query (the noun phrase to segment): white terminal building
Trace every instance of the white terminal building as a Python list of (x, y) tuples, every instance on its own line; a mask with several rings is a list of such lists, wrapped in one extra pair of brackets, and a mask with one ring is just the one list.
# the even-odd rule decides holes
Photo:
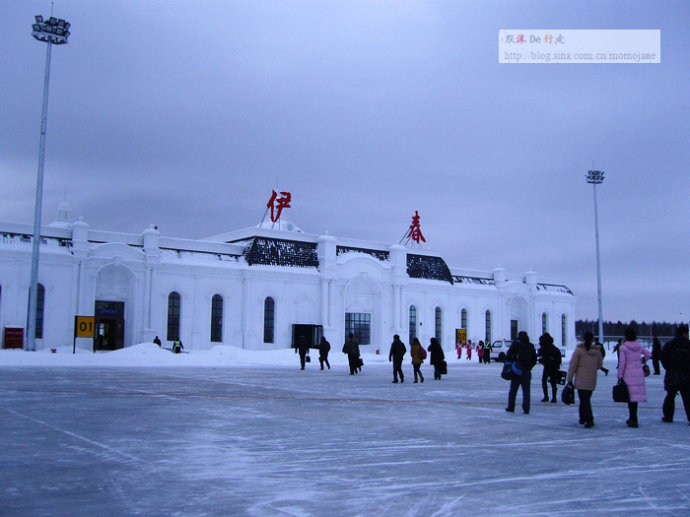
[[(198, 240), (168, 237), (151, 226), (138, 235), (95, 230), (82, 220), (72, 221), (69, 204), (61, 203), (56, 221), (41, 228), (36, 349), (73, 345), (76, 316), (94, 316), (96, 338), (76, 340), (76, 347), (112, 350), (159, 338), (165, 346), (180, 338), (186, 350), (207, 349), (220, 344), (255, 350), (288, 349), (300, 333), (311, 337), (315, 345), (323, 334), (338, 352), (348, 332), (354, 332), (364, 351), (387, 351), (395, 333), (407, 344), (416, 336), (425, 345), (435, 336), (448, 351), (454, 348), (458, 329), (464, 329), (471, 341), (508, 339), (525, 329), (534, 343), (543, 332), (550, 332), (559, 348), (575, 346), (574, 316), (576, 299), (570, 289), (557, 281), (545, 281), (532, 271), (514, 275), (499, 266), (490, 271), (471, 271), (448, 265), (438, 253), (424, 248), (305, 233), (285, 219)], [(0, 325), (3, 329), (3, 347), (18, 346), (27, 325), (33, 226), (0, 222)]]

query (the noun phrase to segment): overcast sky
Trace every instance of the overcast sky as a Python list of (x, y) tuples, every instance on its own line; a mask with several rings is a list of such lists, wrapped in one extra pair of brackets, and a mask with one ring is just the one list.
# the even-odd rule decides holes
[[(54, 14), (72, 23), (69, 45), (53, 46), (44, 187), (43, 224), (52, 222), (66, 193), (74, 212), (94, 228), (137, 233), (156, 223), (163, 235), (198, 238), (259, 224), (272, 189), (292, 192), (292, 207), (282, 213), (306, 232), (394, 243), (402, 237), (417, 209), (428, 245), (454, 267), (489, 271), (500, 264), (512, 275), (534, 269), (541, 279), (560, 279), (578, 296), (577, 318), (597, 319), (593, 193), (584, 176), (593, 167), (607, 173), (598, 194), (604, 320), (687, 321), (690, 315), (689, 203), (690, 1), (554, 1), (202, 0), (55, 0)], [(46, 46), (30, 37), (33, 16), (51, 14), (49, 1), (5, 0), (0, 5), (0, 221), (32, 224)], [(499, 29), (660, 29), (661, 64), (498, 64)]]

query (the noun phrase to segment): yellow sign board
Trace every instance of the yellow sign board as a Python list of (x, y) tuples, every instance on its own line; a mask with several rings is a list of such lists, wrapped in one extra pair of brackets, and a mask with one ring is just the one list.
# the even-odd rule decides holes
[(75, 316), (75, 338), (93, 338), (95, 333), (95, 317), (91, 316)]
[(456, 343), (460, 343), (460, 344), (464, 345), (466, 344), (467, 336), (467, 330), (465, 329), (456, 329)]

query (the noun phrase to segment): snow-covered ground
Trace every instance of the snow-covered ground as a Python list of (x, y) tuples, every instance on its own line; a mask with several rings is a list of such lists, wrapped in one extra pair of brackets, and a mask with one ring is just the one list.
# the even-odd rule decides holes
[(610, 402), (615, 370), (606, 378), (602, 373), (593, 400), (596, 428), (585, 429), (577, 423), (577, 407), (539, 402), (541, 365), (534, 369), (531, 415), (519, 413), (505, 413), (508, 384), (499, 377), (499, 364), (483, 365), (449, 357), (449, 375), (435, 382), (430, 366), (424, 364), (425, 384), (412, 384), (412, 367), (405, 360), (405, 384), (393, 384), (388, 357), (365, 354), (362, 374), (349, 376), (345, 357), (336, 350), (330, 354), (332, 370), (320, 371), (315, 360), (302, 372), (293, 351), (251, 352), (229, 347), (176, 355), (148, 343), (115, 352), (72, 354), (71, 348), (40, 352), (0, 351), (0, 515), (177, 515), (288, 516), (627, 515), (686, 515), (690, 509), (690, 430), (678, 399), (675, 424), (660, 423), (664, 376), (647, 378), (649, 401), (640, 406), (640, 429), (626, 428), (627, 406)]

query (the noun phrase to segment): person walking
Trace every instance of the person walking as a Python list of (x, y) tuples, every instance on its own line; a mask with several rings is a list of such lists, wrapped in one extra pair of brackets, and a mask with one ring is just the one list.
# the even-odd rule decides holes
[(554, 345), (554, 341), (552, 337), (549, 333), (544, 333), (539, 339), (539, 349), (537, 353), (538, 362), (543, 365), (543, 370), (541, 382), (544, 397), (541, 402), (549, 402), (548, 389), (547, 384), (551, 384), (552, 392), (551, 403), (557, 403), (557, 380), (556, 375), (562, 363), (562, 357), (559, 349)]
[(422, 348), (421, 344), (415, 336), (410, 346), (410, 354), (412, 358), (413, 371), (414, 375), (414, 383), (418, 383), (418, 377), (422, 384), (424, 382), (424, 378), (421, 372), (420, 367), (423, 362), (422, 355)]
[(457, 342), (455, 346), (456, 347), (457, 359), (459, 360), (461, 359), (463, 346), (460, 342)]
[(532, 368), (536, 365), (537, 361), (536, 351), (534, 345), (530, 343), (528, 334), (524, 331), (520, 331), (518, 335), (518, 339), (512, 343), (507, 353), (506, 360), (514, 363), (515, 365), (522, 373), (513, 377), (510, 382), (509, 396), (507, 412), (514, 412), (517, 392), (518, 388), (522, 386), (522, 409), (525, 414), (529, 414), (530, 410), (530, 394), (531, 372)]
[(623, 340), (619, 338), (617, 341), (616, 345), (614, 345), (613, 352), (616, 353), (617, 359), (617, 368), (620, 361), (620, 347), (622, 344), (622, 342)]
[(652, 353), (653, 371), (654, 375), (660, 375), (660, 369), (659, 365), (661, 357), (661, 351), (662, 349), (661, 344), (657, 336), (655, 335), (653, 336)]
[(481, 341), (477, 344), (476, 349), (479, 364), (483, 363), (484, 343), (485, 342)]
[(487, 340), (483, 345), (483, 360), (485, 364), (489, 364), (491, 359), (490, 355), (492, 348), (491, 344), (489, 340)]
[(306, 358), (309, 351), (309, 343), (304, 335), (299, 335), (297, 340), (295, 349), (295, 353), (299, 353), (301, 370), (305, 370)]
[(348, 339), (343, 346), (342, 352), (347, 354), (350, 371), (350, 375), (355, 375), (359, 370), (359, 359), (360, 355), (359, 344), (355, 339), (353, 333), (349, 333)]
[(471, 339), (468, 339), (468, 341), (466, 347), (466, 356), (467, 354), (466, 360), (471, 360), (472, 350), (473, 345), (472, 344)]
[(667, 393), (663, 403), (663, 422), (669, 423), (673, 422), (676, 394), (680, 392), (687, 419), (690, 425), (690, 341), (688, 337), (688, 326), (683, 324), (676, 329), (676, 337), (663, 347), (661, 355), (661, 361), (666, 371), (664, 381), (664, 386)]
[(443, 369), (443, 364), (445, 359), (445, 355), (442, 348), (440, 344), (436, 338), (431, 338), (430, 343), (427, 349), (430, 354), (430, 363), (434, 368), (434, 380), (441, 380), (442, 373)]
[(172, 348), (172, 352), (176, 354), (182, 353), (181, 352), (183, 348), (184, 350), (184, 347), (181, 341), (181, 340), (178, 339), (173, 342)]
[(626, 423), (629, 427), (635, 428), (639, 427), (637, 411), (639, 402), (646, 402), (645, 378), (642, 366), (642, 358), (651, 359), (651, 352), (645, 348), (638, 342), (636, 333), (633, 328), (629, 327), (624, 330), (625, 340), (619, 348), (618, 380), (623, 379), (627, 385), (630, 397), (628, 404), (629, 413), (629, 417)]
[(404, 382), (404, 376), (402, 370), (402, 366), (403, 358), (406, 352), (406, 348), (397, 334), (396, 334), (391, 345), (389, 355), (389, 362), (393, 361), (393, 383), (398, 383), (398, 376), (399, 374), (401, 384)]
[(320, 370), (324, 370), (324, 363), (330, 371), (330, 365), (328, 360), (328, 356), (330, 349), (330, 343), (326, 340), (324, 336), (322, 336), (319, 345), (319, 354)]
[[(601, 353), (602, 357), (602, 361), (605, 359), (606, 355), (605, 347), (601, 344), (600, 344), (598, 339), (595, 339), (595, 344), (599, 346), (600, 348)], [(603, 366), (603, 363), (600, 368), (601, 372), (602, 370), (607, 377), (609, 370)]]
[(603, 358), (600, 350), (600, 346), (593, 344), (593, 336), (592, 332), (585, 332), (583, 336), (583, 343), (578, 344), (572, 354), (568, 370), (567, 379), (568, 384), (572, 384), (574, 379), (574, 386), (577, 390), (580, 403), (579, 406), (579, 423), (584, 425), (585, 429), (594, 427), (594, 423), (591, 402), (591, 396), (596, 387), (597, 377), (597, 373), (603, 362)]

